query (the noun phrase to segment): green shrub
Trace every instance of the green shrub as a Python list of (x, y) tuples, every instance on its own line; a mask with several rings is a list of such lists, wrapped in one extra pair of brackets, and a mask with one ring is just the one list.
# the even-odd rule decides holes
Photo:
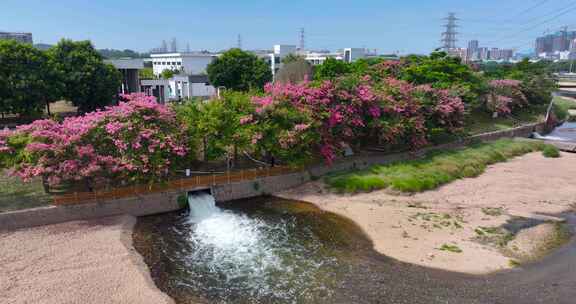
[(338, 191), (351, 193), (388, 188), (403, 192), (419, 192), (431, 190), (460, 178), (476, 177), (483, 173), (488, 165), (505, 161), (511, 158), (535, 151), (543, 150), (547, 146), (538, 142), (516, 141), (507, 138), (490, 143), (474, 144), (462, 149), (433, 151), (429, 153), (422, 159), (398, 162), (386, 165), (377, 165), (364, 170), (358, 170), (350, 172), (343, 172), (329, 176), (324, 180), (330, 187)]
[(550, 145), (546, 145), (543, 149), (542, 152), (543, 156), (547, 158), (556, 158), (560, 157), (560, 153), (558, 149), (554, 146)]

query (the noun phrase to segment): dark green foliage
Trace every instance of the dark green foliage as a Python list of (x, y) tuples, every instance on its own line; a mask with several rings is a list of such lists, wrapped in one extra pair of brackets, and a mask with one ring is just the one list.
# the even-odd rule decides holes
[(491, 164), (505, 161), (510, 158), (543, 149), (544, 145), (539, 143), (516, 141), (504, 139), (489, 143), (472, 145), (464, 149), (456, 150), (442, 150), (428, 153), (423, 159), (398, 162), (387, 165), (378, 165), (362, 171), (346, 172), (329, 176), (325, 180), (329, 186), (339, 191), (352, 193), (360, 191), (370, 191), (378, 189), (390, 188), (403, 192), (420, 192), (433, 189), (460, 178), (475, 177), (483, 173), (486, 167)]
[(142, 79), (156, 79), (155, 74), (154, 76), (153, 70), (152, 68), (146, 67), (146, 68), (139, 70), (139, 78)]
[(481, 105), (480, 98), (487, 93), (487, 83), (480, 75), (476, 73), (468, 66), (462, 63), (460, 58), (449, 56), (443, 52), (435, 52), (428, 56), (409, 56), (403, 59), (404, 66), (400, 72), (400, 78), (416, 85), (429, 84), (436, 88), (445, 89), (453, 89), (457, 91), (465, 103), (472, 105)]
[(351, 65), (345, 62), (332, 58), (328, 58), (322, 64), (315, 67), (315, 71), (314, 80), (325, 80), (334, 79), (341, 76), (348, 74), (352, 71)]
[(498, 64), (494, 63), (481, 65), (480, 67), (486, 77), (492, 79), (513, 79), (522, 81), (522, 91), (526, 96), (530, 104), (548, 104), (552, 99), (552, 93), (557, 89), (556, 81), (553, 76), (551, 67), (552, 63), (547, 61), (531, 62), (527, 59), (515, 64)]
[(149, 57), (149, 54), (143, 53), (139, 53), (135, 51), (128, 49), (123, 50), (109, 49), (99, 49), (98, 52), (105, 58), (109, 59), (128, 58), (144, 58)]
[(174, 70), (167, 69), (163, 70), (160, 76), (163, 79), (169, 79), (173, 77), (178, 74), (179, 74), (179, 71), (175, 70)]
[(237, 49), (231, 49), (214, 60), (207, 68), (207, 73), (210, 81), (215, 87), (223, 86), (228, 89), (241, 91), (258, 90), (262, 89), (264, 85), (272, 80), (272, 74), (269, 66), (265, 61), (250, 53)]
[(62, 97), (71, 101), (74, 106), (78, 107), (78, 111), (83, 113), (90, 112), (108, 105), (112, 104), (117, 93), (121, 82), (121, 75), (112, 65), (103, 63), (103, 57), (97, 52), (89, 41), (80, 41), (76, 42), (69, 40), (61, 40), (56, 46), (47, 51), (52, 64), (55, 68), (58, 75), (58, 80), (63, 86)]
[(32, 118), (38, 116), (41, 112), (43, 107), (49, 103), (56, 100), (59, 95), (59, 87), (54, 74), (54, 70), (48, 58), (44, 52), (39, 50), (28, 44), (19, 43), (13, 40), (0, 41), (0, 113), (15, 113), (27, 118)]
[(177, 116), (187, 130), (190, 139), (195, 142), (190, 146), (204, 146), (204, 160), (212, 160), (221, 159), (233, 150), (243, 151), (252, 146), (251, 141), (253, 131), (251, 126), (241, 124), (241, 118), (250, 115), (254, 110), (249, 93), (226, 91), (222, 94), (221, 99), (216, 99), (206, 103), (199, 100), (190, 100), (183, 104), (175, 107)]
[(291, 53), (290, 53), (282, 59), (282, 63), (285, 64), (287, 64), (293, 62), (301, 61), (305, 60), (305, 57), (303, 56), (298, 55)]

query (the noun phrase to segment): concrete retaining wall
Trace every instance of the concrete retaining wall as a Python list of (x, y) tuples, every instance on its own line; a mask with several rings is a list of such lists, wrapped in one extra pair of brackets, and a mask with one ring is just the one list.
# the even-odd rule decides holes
[(178, 193), (171, 192), (169, 193), (161, 193), (133, 198), (123, 199), (105, 202), (99, 202), (65, 206), (50, 206), (3, 213), (0, 213), (0, 231), (12, 230), (22, 228), (38, 226), (61, 223), (71, 221), (105, 217), (126, 214), (136, 216), (142, 216), (163, 213), (180, 209), (180, 207), (177, 201)]
[[(305, 171), (278, 176), (264, 177), (251, 181), (233, 183), (215, 186), (211, 190), (217, 202), (222, 202), (265, 195), (289, 189), (310, 181), (311, 177), (318, 177), (335, 172), (354, 169), (363, 169), (376, 164), (382, 164), (415, 158), (430, 150), (462, 146), (471, 140), (479, 140), (486, 141), (509, 137), (528, 137), (535, 131), (541, 132), (544, 127), (544, 123), (539, 123), (508, 130), (488, 133), (474, 136), (463, 141), (429, 148), (414, 154), (404, 153), (381, 155), (358, 156), (338, 161), (330, 167), (320, 164), (309, 168)], [(51, 206), (4, 213), (0, 213), (0, 231), (59, 223), (70, 221), (104, 217), (125, 214), (140, 216), (163, 213), (181, 209), (176, 198), (183, 192), (167, 192), (147, 195), (135, 198), (124, 199), (67, 206)], [(201, 189), (189, 189), (188, 191), (203, 190)]]
[(217, 202), (222, 202), (253, 197), (275, 193), (295, 187), (307, 182), (310, 180), (310, 175), (306, 172), (300, 172), (285, 175), (265, 177), (252, 181), (240, 182), (216, 186), (212, 187), (212, 194), (215, 198)]
[(478, 140), (487, 141), (496, 140), (502, 138), (525, 137), (530, 137), (533, 132), (544, 133), (546, 126), (546, 122), (536, 123), (523, 126), (507, 130), (491, 132), (477, 135), (469, 137), (472, 140)]

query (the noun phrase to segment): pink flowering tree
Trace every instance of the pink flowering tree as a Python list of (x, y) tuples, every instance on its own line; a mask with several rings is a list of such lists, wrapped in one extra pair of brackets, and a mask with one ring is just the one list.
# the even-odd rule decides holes
[(256, 114), (252, 123), (265, 131), (257, 134), (254, 141), (269, 152), (284, 156), (283, 160), (296, 160), (300, 163), (317, 155), (323, 156), (327, 163), (332, 163), (344, 146), (359, 146), (374, 138), (378, 138), (387, 143), (397, 143), (406, 144), (412, 148), (418, 148), (427, 144), (430, 127), (440, 128), (446, 132), (455, 132), (461, 129), (464, 112), (464, 105), (460, 99), (449, 91), (434, 89), (428, 86), (416, 87), (406, 82), (387, 77), (382, 81), (375, 81), (369, 76), (359, 77), (354, 75), (332, 81), (327, 81), (317, 84), (306, 82), (295, 84), (270, 84), (265, 87), (265, 95), (254, 98)]
[(517, 80), (501, 79), (503, 80), (493, 80), (489, 82), (489, 92), (486, 98), (486, 106), (489, 111), (495, 112), (501, 115), (509, 115), (516, 109), (524, 107), (528, 105), (528, 101), (522, 90), (522, 82)]
[(29, 125), (22, 126), (11, 132), (4, 132), (0, 137), (0, 154), (14, 155), (25, 154), (12, 164), (13, 174), (20, 176), (25, 182), (36, 176), (42, 176), (51, 186), (66, 182), (84, 182), (90, 190), (94, 184), (114, 180), (121, 180), (131, 182), (151, 182), (160, 181), (171, 174), (178, 164), (188, 156), (189, 150), (187, 138), (177, 122), (174, 112), (168, 107), (156, 103), (155, 99), (141, 94), (123, 95), (125, 101), (116, 106), (108, 107), (104, 110), (89, 113), (83, 116), (68, 118), (61, 123), (51, 120), (38, 120)]

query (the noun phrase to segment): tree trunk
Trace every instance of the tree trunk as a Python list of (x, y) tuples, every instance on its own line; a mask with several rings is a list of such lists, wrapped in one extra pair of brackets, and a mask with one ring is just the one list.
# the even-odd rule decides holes
[(50, 189), (49, 185), (47, 181), (47, 177), (43, 175), (42, 178), (42, 184), (44, 192), (48, 194), (49, 192), (50, 194)]
[(46, 103), (46, 109), (48, 116), (51, 116), (50, 103), (49, 101), (44, 102)]

